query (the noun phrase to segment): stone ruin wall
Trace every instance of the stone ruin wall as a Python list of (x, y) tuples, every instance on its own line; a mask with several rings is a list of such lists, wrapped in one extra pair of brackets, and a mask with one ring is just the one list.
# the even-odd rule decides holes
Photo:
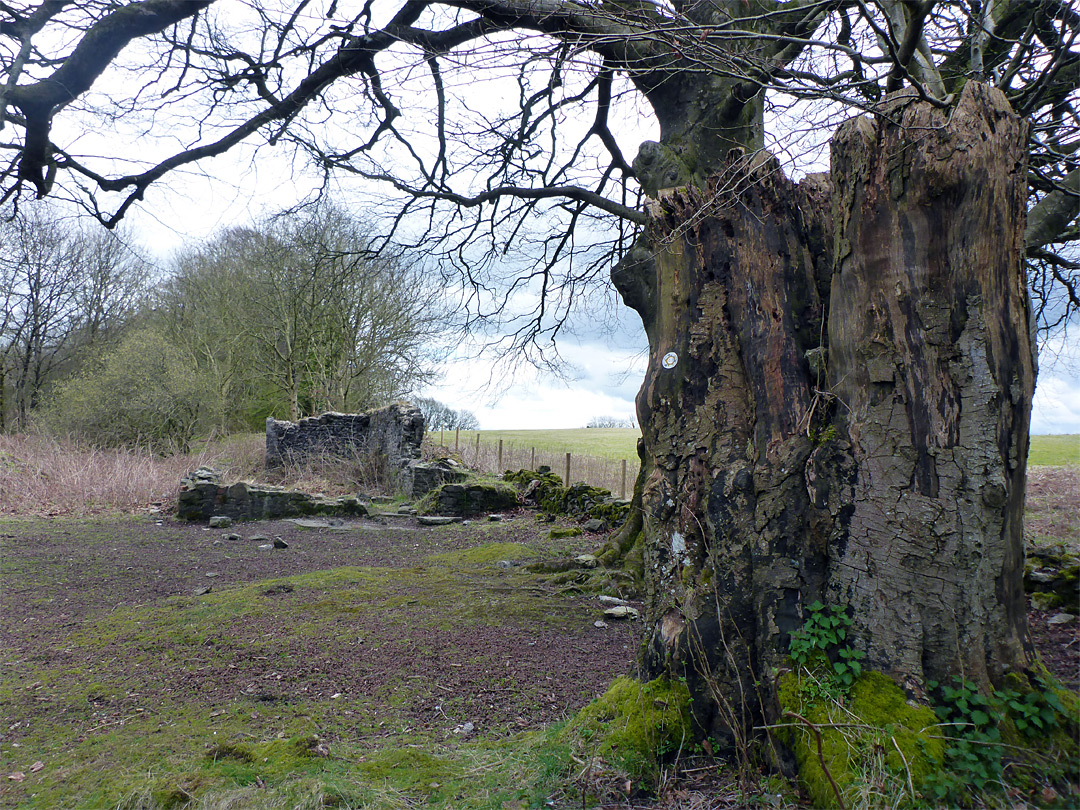
[(351, 459), (369, 458), (385, 464), (384, 471), (394, 484), (408, 492), (411, 488), (410, 465), (421, 458), (420, 446), (424, 435), (424, 418), (419, 408), (407, 402), (398, 402), (386, 407), (360, 414), (327, 413), (293, 422), (268, 418), (266, 422), (266, 466), (274, 467), (331, 457)]
[(177, 514), (180, 520), (202, 521), (217, 517), (226, 517), (236, 520), (268, 520), (315, 515), (338, 516), (364, 516), (368, 512), (356, 497), (323, 498), (302, 492), (286, 490), (282, 488), (241, 482), (226, 486), (217, 472), (202, 466), (182, 479), (177, 501)]

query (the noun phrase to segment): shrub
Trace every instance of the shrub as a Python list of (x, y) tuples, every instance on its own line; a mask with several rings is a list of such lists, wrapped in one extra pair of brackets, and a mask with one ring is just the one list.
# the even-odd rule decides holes
[(127, 334), (115, 348), (88, 364), (81, 373), (58, 387), (46, 411), (46, 422), (52, 430), (102, 446), (144, 446), (160, 453), (186, 451), (196, 432), (210, 389), (196, 369), (194, 361), (153, 329), (141, 328)]

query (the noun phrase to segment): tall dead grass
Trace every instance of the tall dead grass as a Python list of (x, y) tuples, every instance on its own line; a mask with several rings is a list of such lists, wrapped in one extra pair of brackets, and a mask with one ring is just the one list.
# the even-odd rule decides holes
[(263, 462), (263, 449), (256, 436), (210, 443), (189, 454), (161, 457), (142, 449), (104, 449), (85, 446), (41, 433), (0, 435), (0, 514), (19, 516), (49, 516), (91, 514), (110, 512), (132, 513), (154, 509), (167, 509), (175, 498), (180, 480), (186, 472), (203, 465), (220, 470), (233, 480), (249, 477)]
[[(48, 516), (171, 511), (182, 476), (198, 467), (207, 465), (222, 474), (224, 480), (266, 483), (331, 496), (356, 493), (358, 488), (370, 494), (379, 494), (381, 474), (367, 459), (326, 459), (269, 470), (264, 467), (265, 439), (261, 434), (244, 434), (206, 441), (196, 446), (191, 453), (162, 457), (144, 449), (108, 449), (92, 447), (37, 432), (0, 436), (0, 516)], [(461, 461), (481, 472), (500, 473), (507, 469), (532, 468), (545, 463), (561, 476), (565, 473), (565, 455), (505, 444), (500, 470), (497, 445), (481, 444), (477, 453), (475, 444), (460, 450)], [(571, 482), (585, 481), (620, 494), (622, 483), (621, 462), (574, 455), (571, 461)], [(445, 455), (448, 450), (425, 444), (425, 456)], [(628, 469), (627, 489), (632, 489), (636, 469)]]

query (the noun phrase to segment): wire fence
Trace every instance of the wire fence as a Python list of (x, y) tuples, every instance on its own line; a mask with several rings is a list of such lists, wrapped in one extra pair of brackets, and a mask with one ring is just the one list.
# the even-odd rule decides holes
[(637, 463), (578, 454), (568, 451), (554, 451), (500, 439), (496, 442), (483, 442), (478, 435), (471, 441), (461, 441), (455, 444), (455, 436), (447, 434), (443, 448), (459, 457), (464, 464), (479, 472), (499, 475), (507, 470), (529, 469), (534, 470), (545, 464), (567, 484), (585, 483), (608, 490), (620, 498), (630, 498), (637, 471)]

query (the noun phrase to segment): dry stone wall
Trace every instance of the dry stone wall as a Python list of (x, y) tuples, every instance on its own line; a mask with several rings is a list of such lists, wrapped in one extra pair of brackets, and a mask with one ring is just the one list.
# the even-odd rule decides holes
[(220, 516), (228, 517), (234, 520), (265, 520), (314, 515), (337, 516), (364, 516), (368, 512), (356, 497), (322, 498), (305, 493), (276, 487), (239, 482), (229, 485), (224, 484), (216, 471), (203, 467), (190, 473), (182, 479), (178, 497), (177, 509), (179, 520), (201, 521)]
[(383, 408), (360, 414), (327, 413), (293, 422), (268, 418), (266, 422), (266, 463), (269, 468), (325, 458), (368, 459), (389, 479), (387, 483), (398, 486), (408, 492), (411, 488), (409, 466), (421, 457), (420, 447), (424, 434), (424, 418), (419, 408), (407, 402), (399, 402)]

